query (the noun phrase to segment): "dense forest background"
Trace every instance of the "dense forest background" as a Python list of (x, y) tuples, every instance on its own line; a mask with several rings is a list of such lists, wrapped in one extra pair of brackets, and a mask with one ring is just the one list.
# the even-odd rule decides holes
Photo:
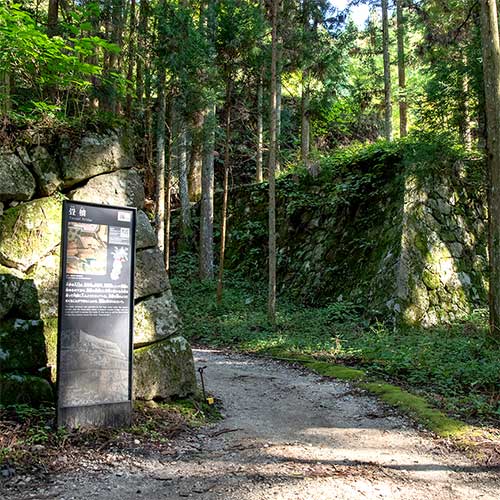
[[(327, 210), (340, 200), (360, 200), (375, 181), (380, 204), (389, 197), (392, 179), (411, 163), (435, 166), (422, 174), (439, 183), (460, 176), (455, 165), (466, 165), (468, 188), (496, 208), (500, 187), (498, 140), (500, 107), (498, 23), (495, 0), (392, 0), (340, 3), (317, 0), (99, 0), (22, 0), (0, 4), (0, 141), (6, 149), (70, 131), (77, 138), (80, 131), (120, 130), (129, 133), (146, 191), (148, 215), (152, 219), (190, 339), (243, 346), (255, 350), (277, 348), (310, 353), (357, 365), (433, 394), (434, 402), (453, 414), (499, 422), (498, 329), (500, 322), (500, 264), (499, 213), (489, 210), (491, 284), (489, 294), (490, 323), (488, 328), (486, 290), (482, 308), (473, 311), (466, 322), (440, 324), (423, 332), (419, 325), (395, 326), (380, 315), (367, 315), (363, 300), (340, 300), (338, 294), (320, 302), (297, 303), (275, 277), (282, 255), (276, 245), (275, 175), (279, 190), (288, 189), (288, 201), (313, 210)], [(240, 187), (256, 183), (268, 192), (269, 226), (251, 220), (239, 228), (246, 264), (236, 260), (233, 249), (226, 249), (228, 210)], [(370, 6), (366, 23), (355, 23), (349, 9), (361, 3)], [(251, 246), (249, 234), (270, 240), (265, 253)], [(362, 235), (353, 233), (351, 241), (368, 246)], [(372, 216), (371, 231), (376, 234), (381, 221)], [(234, 270), (223, 275), (226, 256)], [(479, 210), (471, 223), (485, 223)], [(214, 278), (218, 270), (217, 305)], [(247, 271), (258, 262), (259, 273)], [(282, 292), (276, 311), (276, 291)]]

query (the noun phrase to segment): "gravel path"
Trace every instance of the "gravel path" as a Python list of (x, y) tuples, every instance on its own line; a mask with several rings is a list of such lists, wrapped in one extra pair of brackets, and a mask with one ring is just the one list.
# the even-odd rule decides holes
[(392, 499), (419, 500), (500, 499), (500, 471), (487, 471), (475, 466), (462, 456), (451, 452), (423, 433), (419, 433), (408, 421), (373, 398), (353, 389), (346, 383), (328, 380), (277, 362), (215, 351), (197, 350), (195, 355), (198, 366), (205, 366), (207, 389), (223, 402), (225, 419), (216, 424), (206, 427), (174, 444), (169, 455), (138, 455), (134, 460), (93, 469), (91, 465), (76, 473), (64, 474), (51, 478), (49, 483), (0, 493), (0, 498), (18, 499), (81, 499), (104, 498), (108, 500), (196, 498), (200, 499), (255, 500)]

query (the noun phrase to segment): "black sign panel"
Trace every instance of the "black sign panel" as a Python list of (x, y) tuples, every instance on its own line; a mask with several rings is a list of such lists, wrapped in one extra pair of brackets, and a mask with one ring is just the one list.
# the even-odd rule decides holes
[(131, 420), (132, 396), (132, 367), (135, 241), (136, 210), (132, 208), (96, 205), (89, 203), (65, 201), (63, 205), (63, 215), (59, 304), (57, 389), (58, 397), (58, 424), (70, 427), (94, 425), (101, 426), (114, 426), (126, 424)]

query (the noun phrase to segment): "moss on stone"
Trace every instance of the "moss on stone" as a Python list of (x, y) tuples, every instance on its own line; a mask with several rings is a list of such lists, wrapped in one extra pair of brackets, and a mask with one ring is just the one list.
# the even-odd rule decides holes
[(435, 290), (435, 289), (439, 288), (440, 284), (441, 284), (439, 276), (435, 273), (428, 269), (424, 269), (422, 273), (422, 280), (427, 287), (431, 290)]
[(0, 374), (0, 404), (4, 405), (19, 404), (29, 404), (34, 406), (38, 406), (42, 403), (50, 403), (54, 401), (54, 396), (52, 388), (47, 380), (39, 377), (22, 374), (8, 373), (10, 374)]
[(42, 257), (48, 254), (54, 247), (60, 243), (61, 217), (61, 201), (55, 197), (46, 197), (25, 203), (5, 211), (0, 228), (0, 262), (24, 271), (33, 265)]

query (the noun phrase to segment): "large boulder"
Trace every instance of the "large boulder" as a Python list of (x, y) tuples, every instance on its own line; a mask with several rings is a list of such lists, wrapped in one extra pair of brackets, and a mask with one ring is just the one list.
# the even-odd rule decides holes
[(63, 158), (62, 167), (62, 174), (65, 187), (70, 187), (83, 181), (102, 174), (115, 171), (120, 169), (133, 167), (133, 156), (128, 146), (126, 146), (124, 139), (114, 132), (106, 134), (89, 134), (83, 137), (79, 147), (75, 149)]
[(46, 197), (16, 206), (5, 211), (0, 225), (0, 263), (25, 271), (51, 252), (60, 243), (61, 233), (61, 223), (62, 205), (61, 201), (53, 197)]
[(140, 208), (144, 206), (145, 195), (143, 182), (137, 170), (133, 169), (127, 169), (96, 176), (89, 180), (86, 185), (75, 190), (70, 194), (70, 198), (76, 201), (85, 201), (108, 205), (129, 206)]
[(157, 240), (156, 235), (147, 215), (140, 209), (137, 213), (136, 240), (136, 247), (139, 251), (139, 249), (149, 248), (153, 247), (157, 245)]
[(31, 199), (34, 195), (36, 186), (34, 177), (26, 166), (22, 162), (17, 155), (11, 153), (6, 154), (0, 154), (0, 201), (26, 201)]
[(162, 253), (156, 248), (137, 251), (136, 257), (135, 290), (135, 299), (162, 293), (170, 288)]
[(36, 407), (42, 403), (48, 403), (53, 402), (54, 396), (52, 388), (48, 381), (40, 377), (23, 374), (15, 374), (11, 373), (5, 374), (0, 373), (0, 404), (6, 405), (19, 404), (29, 404)]
[(196, 392), (196, 380), (192, 352), (189, 344), (182, 336), (176, 336), (148, 346), (140, 348), (134, 351), (134, 398), (143, 400), (166, 399), (174, 397), (185, 397)]
[(43, 331), (43, 322), (40, 320), (11, 319), (0, 322), (0, 372), (18, 372), (37, 373), (41, 367), (46, 366), (47, 361)]
[(31, 159), (33, 171), (36, 177), (39, 190), (42, 195), (49, 196), (56, 192), (62, 183), (61, 174), (60, 169), (53, 155), (50, 154), (44, 146), (36, 146), (31, 152)]
[(134, 346), (139, 347), (174, 335), (178, 333), (181, 321), (180, 314), (170, 290), (166, 290), (160, 297), (153, 296), (144, 300), (135, 306), (134, 315)]

